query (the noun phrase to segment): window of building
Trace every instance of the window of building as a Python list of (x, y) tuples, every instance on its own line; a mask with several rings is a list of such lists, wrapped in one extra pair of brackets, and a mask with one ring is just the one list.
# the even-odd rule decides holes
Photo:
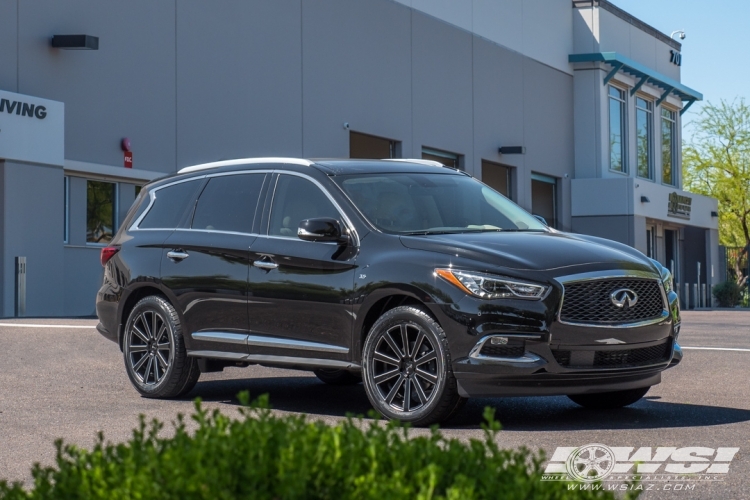
[(350, 134), (350, 158), (369, 159), (379, 159), (398, 158), (400, 155), (400, 143), (388, 139), (352, 131)]
[(340, 220), (341, 216), (333, 204), (320, 188), (310, 181), (301, 177), (290, 175), (281, 175), (278, 180), (274, 195), (270, 221), (269, 234), (275, 236), (297, 238), (297, 231), (300, 223), (303, 219), (326, 217)]
[(106, 244), (110, 242), (113, 237), (116, 230), (116, 220), (115, 216), (117, 208), (116, 184), (109, 182), (87, 180), (87, 243), (102, 244)]
[(192, 206), (198, 189), (203, 183), (202, 178), (190, 181), (182, 182), (165, 187), (154, 191), (155, 199), (153, 205), (138, 226), (141, 229), (173, 229), (179, 226), (183, 219), (188, 205)]
[(653, 141), (652, 137), (653, 109), (653, 103), (637, 96), (636, 101), (636, 135), (637, 169), (638, 176), (647, 179), (653, 179)]
[(64, 236), (63, 240), (65, 244), (69, 242), (69, 218), (70, 196), (70, 181), (68, 176), (64, 176), (64, 211), (63, 209), (64, 222), (63, 226), (64, 230)]
[(662, 181), (664, 184), (675, 185), (677, 180), (675, 168), (676, 152), (676, 112), (662, 107), (661, 118), (662, 174)]
[(429, 148), (423, 147), (422, 150), (422, 159), (430, 160), (439, 162), (446, 166), (458, 169), (462, 168), (461, 163), (461, 155), (449, 152)]
[(506, 166), (482, 160), (482, 181), (496, 191), (508, 198), (512, 200), (511, 191), (511, 179), (512, 167)]
[(614, 171), (622, 172), (626, 172), (626, 148), (625, 133), (626, 127), (625, 122), (626, 112), (625, 91), (610, 85), (609, 88), (609, 147), (610, 155), (609, 168)]
[(253, 225), (257, 206), (265, 175), (261, 173), (245, 174), (220, 176), (211, 178), (198, 199), (195, 210), (191, 227), (195, 229), (240, 232), (245, 233), (252, 233)]
[(553, 177), (540, 174), (532, 173), (531, 177), (532, 191), (532, 213), (544, 218), (549, 226), (553, 227), (557, 227), (557, 201), (556, 197), (557, 185), (557, 179)]
[(647, 226), (646, 235), (646, 254), (648, 258), (656, 259), (656, 237), (655, 230), (654, 226)]

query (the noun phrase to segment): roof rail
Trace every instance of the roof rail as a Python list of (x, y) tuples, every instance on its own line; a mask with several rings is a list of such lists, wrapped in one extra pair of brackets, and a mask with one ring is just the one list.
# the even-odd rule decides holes
[(263, 157), (261, 158), (250, 158), (219, 161), (195, 165), (182, 168), (178, 172), (179, 174), (227, 166), (267, 163), (290, 164), (309, 166), (313, 164), (311, 161), (297, 158), (273, 157)]
[(404, 162), (417, 163), (422, 164), (428, 166), (441, 167), (445, 167), (447, 166), (437, 161), (431, 160), (419, 159), (415, 159), (405, 158), (401, 159), (391, 158), (383, 159), (383, 161), (393, 161)]

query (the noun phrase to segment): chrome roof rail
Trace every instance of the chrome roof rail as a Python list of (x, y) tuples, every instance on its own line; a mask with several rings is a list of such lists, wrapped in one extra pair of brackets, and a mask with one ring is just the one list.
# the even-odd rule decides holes
[(400, 158), (389, 158), (387, 159), (383, 159), (383, 161), (405, 162), (422, 164), (424, 165), (438, 167), (445, 167), (447, 166), (437, 161), (431, 160), (420, 159)]
[(219, 161), (195, 165), (182, 168), (178, 172), (179, 174), (227, 166), (258, 164), (268, 163), (285, 164), (294, 164), (298, 165), (309, 166), (313, 164), (311, 161), (297, 158), (271, 157), (264, 157), (260, 158), (250, 158)]

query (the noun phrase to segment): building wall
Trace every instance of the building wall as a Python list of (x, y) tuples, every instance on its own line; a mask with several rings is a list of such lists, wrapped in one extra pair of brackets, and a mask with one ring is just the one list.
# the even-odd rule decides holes
[(27, 282), (26, 315), (31, 316), (53, 316), (65, 314), (63, 289), (64, 265), (62, 240), (63, 236), (63, 218), (61, 210), (63, 203), (63, 168), (37, 165), (6, 161), (0, 167), (0, 175), (2, 179), (2, 276), (4, 293), (0, 313), (4, 316), (13, 316), (15, 303), (15, 257), (24, 255), (27, 259)]

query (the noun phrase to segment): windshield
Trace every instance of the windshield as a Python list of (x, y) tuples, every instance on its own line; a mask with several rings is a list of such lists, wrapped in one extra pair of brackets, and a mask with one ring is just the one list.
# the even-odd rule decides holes
[(377, 174), (345, 175), (333, 177), (336, 181), (368, 220), (379, 229), (385, 232), (401, 234), (429, 234), (494, 231), (547, 231), (540, 221), (511, 201), (475, 179), (464, 175), (407, 173), (379, 173)]

